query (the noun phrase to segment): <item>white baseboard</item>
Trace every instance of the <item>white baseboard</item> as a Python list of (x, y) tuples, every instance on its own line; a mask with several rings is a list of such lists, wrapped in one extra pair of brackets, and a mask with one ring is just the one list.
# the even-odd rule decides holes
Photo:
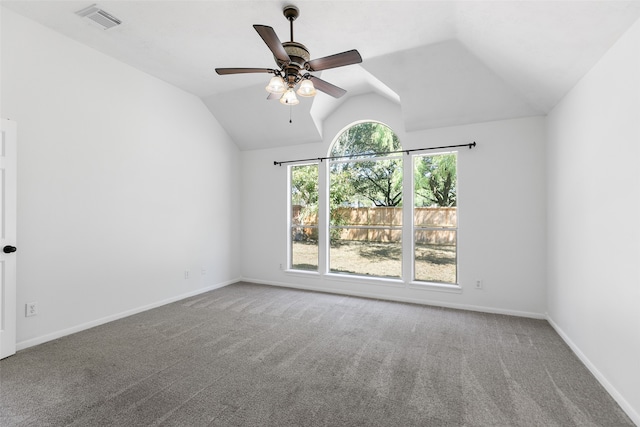
[(589, 370), (618, 404), (622, 409), (636, 425), (640, 426), (640, 415), (627, 401), (580, 349), (570, 338), (553, 320), (547, 312), (546, 319), (552, 327), (571, 349), (581, 361)]
[(31, 347), (88, 329), (113, 321), (155, 308), (187, 298), (216, 289), (224, 287), (239, 281), (241, 279), (235, 279), (219, 283), (193, 291), (129, 310), (111, 315), (62, 330), (16, 343), (16, 350), (19, 351)]
[(462, 304), (448, 303), (426, 299), (397, 296), (372, 292), (362, 292), (339, 289), (293, 284), (284, 282), (268, 281), (252, 278), (243, 277), (242, 281), (260, 284), (320, 292), (347, 295), (360, 297), (394, 301), (433, 306), (456, 309), (506, 315), (546, 320), (546, 314), (480, 306)]

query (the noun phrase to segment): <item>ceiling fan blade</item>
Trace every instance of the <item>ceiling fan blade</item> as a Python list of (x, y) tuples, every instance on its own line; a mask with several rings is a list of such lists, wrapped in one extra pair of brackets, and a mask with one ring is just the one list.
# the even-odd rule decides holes
[(261, 25), (252, 25), (267, 45), (271, 51), (278, 60), (286, 62), (290, 62), (290, 58), (272, 27)]
[(236, 74), (251, 73), (274, 73), (275, 70), (264, 68), (216, 68), (215, 70), (217, 74), (222, 75)]
[(315, 88), (332, 96), (336, 98), (339, 98), (345, 94), (347, 91), (323, 80), (314, 76), (309, 76), (309, 78), (313, 83)]
[(277, 94), (269, 93), (269, 94), (266, 99), (269, 100), (279, 100), (282, 96), (282, 94)]
[(309, 61), (305, 64), (310, 71), (319, 71), (363, 62), (358, 50), (352, 50)]

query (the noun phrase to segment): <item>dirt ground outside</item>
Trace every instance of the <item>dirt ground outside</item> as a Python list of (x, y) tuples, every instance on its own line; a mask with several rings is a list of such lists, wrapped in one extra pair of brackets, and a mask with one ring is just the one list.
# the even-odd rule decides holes
[[(393, 243), (350, 241), (343, 241), (338, 244), (333, 244), (330, 249), (331, 271), (371, 276), (400, 278), (402, 273), (401, 243)], [(420, 244), (416, 246), (415, 269), (415, 279), (421, 281), (456, 283), (456, 249), (454, 245), (436, 245)], [(306, 242), (293, 242), (293, 269), (317, 270), (318, 251), (317, 244)]]

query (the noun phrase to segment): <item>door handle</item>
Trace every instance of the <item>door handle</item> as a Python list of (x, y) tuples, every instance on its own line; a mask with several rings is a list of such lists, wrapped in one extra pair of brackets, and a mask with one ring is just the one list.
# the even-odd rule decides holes
[(7, 253), (12, 253), (17, 251), (17, 249), (15, 246), (7, 245), (3, 247), (3, 252), (9, 254)]

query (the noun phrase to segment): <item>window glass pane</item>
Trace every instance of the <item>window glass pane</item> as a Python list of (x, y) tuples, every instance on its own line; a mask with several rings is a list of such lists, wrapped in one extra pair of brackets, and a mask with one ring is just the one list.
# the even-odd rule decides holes
[(363, 161), (333, 162), (330, 166), (330, 237), (329, 268), (330, 272), (347, 273), (371, 276), (400, 278), (402, 273), (402, 250), (401, 245), (402, 223), (402, 158), (390, 158), (368, 159)]
[(352, 229), (339, 227), (331, 229), (330, 260), (330, 271), (336, 273), (346, 273), (371, 276), (400, 278), (402, 269), (401, 230), (360, 228)]
[[(330, 204), (332, 225), (361, 225), (365, 224), (374, 225), (401, 225), (402, 217), (401, 211), (402, 201), (402, 158), (333, 163), (330, 168)], [(377, 210), (377, 208), (399, 208), (388, 210)], [(357, 208), (374, 208), (372, 209), (355, 209)]]
[(292, 244), (291, 251), (291, 269), (308, 270), (318, 271), (318, 231), (317, 227), (293, 227), (292, 230), (291, 240)]
[(457, 206), (457, 170), (456, 160), (457, 156), (454, 152), (445, 154), (418, 156), (415, 157), (414, 179), (414, 195), (415, 207), (453, 207)]
[(349, 128), (342, 133), (333, 144), (330, 155), (333, 156), (356, 156), (369, 157), (378, 155), (378, 153), (386, 153), (401, 150), (401, 146), (397, 136), (391, 129), (382, 123), (372, 122), (364, 122), (355, 125)]
[(294, 166), (291, 167), (291, 223), (297, 225), (303, 224), (308, 225), (317, 225), (318, 201), (318, 164)]
[(457, 282), (456, 271), (457, 256), (456, 249), (456, 230), (444, 229), (439, 230), (415, 230), (415, 280), (420, 281), (455, 283)]
[(291, 256), (290, 267), (296, 269), (318, 271), (318, 230), (317, 226), (318, 206), (318, 164), (291, 166), (291, 201), (290, 212), (291, 232), (290, 239), (291, 245), (290, 252)]
[(435, 282), (456, 283), (457, 278), (457, 156), (454, 152), (445, 154), (416, 156), (414, 162), (414, 205), (413, 209), (414, 231), (414, 280)]

